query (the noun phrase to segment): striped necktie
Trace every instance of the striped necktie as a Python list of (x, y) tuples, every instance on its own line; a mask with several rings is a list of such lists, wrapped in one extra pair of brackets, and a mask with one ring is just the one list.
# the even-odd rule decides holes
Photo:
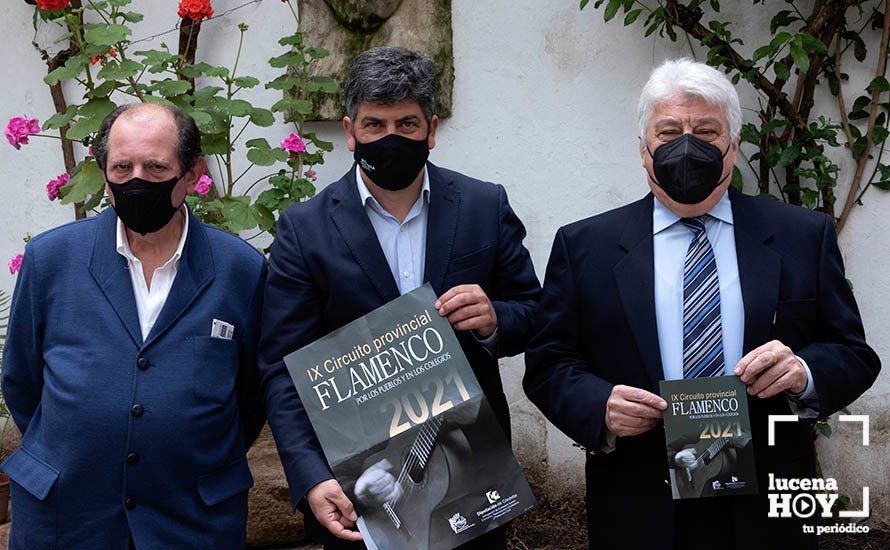
[(724, 362), (719, 283), (715, 255), (706, 233), (705, 216), (681, 219), (682, 223), (693, 232), (693, 239), (689, 246), (685, 260), (683, 297), (684, 311), (683, 336), (683, 371), (685, 379), (721, 375), (724, 371)]

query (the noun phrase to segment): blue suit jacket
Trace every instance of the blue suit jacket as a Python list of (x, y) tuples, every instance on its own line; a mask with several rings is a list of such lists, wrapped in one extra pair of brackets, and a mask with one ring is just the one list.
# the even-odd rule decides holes
[[(333, 477), (282, 358), (286, 355), (398, 297), (399, 291), (359, 196), (353, 167), (341, 180), (329, 186), (311, 200), (288, 209), (279, 220), (276, 240), (273, 244), (264, 310), (260, 361), (269, 420), (287, 476), (294, 506), (314, 484)], [(495, 358), (467, 333), (458, 333), (459, 341), (502, 427), (509, 434), (509, 415), (496, 358), (522, 353), (531, 330), (541, 288), (527, 250), (522, 243), (526, 230), (509, 205), (504, 188), (427, 164), (430, 182), (430, 198), (424, 279), (439, 295), (459, 284), (479, 284), (489, 297), (497, 314), (499, 331)]]
[[(663, 379), (655, 312), (653, 246), (653, 195), (632, 204), (561, 228), (556, 235), (546, 276), (535, 332), (527, 350), (524, 386), (529, 397), (560, 430), (594, 453), (587, 456), (588, 527), (591, 543), (607, 548), (672, 548), (674, 521), (663, 428), (659, 426), (637, 437), (618, 438), (615, 451), (608, 454), (595, 452), (601, 447), (606, 405), (614, 384), (634, 386), (658, 394), (658, 381)], [(744, 306), (744, 353), (777, 338), (809, 364), (823, 416), (831, 414), (853, 401), (873, 383), (880, 369), (880, 360), (866, 342), (857, 306), (845, 276), (833, 225), (827, 216), (767, 199), (747, 196), (730, 189), (740, 281)], [(786, 539), (789, 548), (803, 548), (791, 532), (780, 534), (775, 524), (761, 524), (767, 519), (765, 479), (769, 471), (780, 477), (814, 477), (812, 425), (803, 422), (778, 424), (775, 447), (765, 445), (768, 414), (791, 414), (786, 398), (780, 395), (769, 399), (748, 398), (761, 498), (733, 497), (737, 516), (746, 519), (734, 528), (737, 548), (770, 547)]]
[[(253, 482), (244, 453), (261, 428), (264, 418), (254, 357), (266, 268), (263, 256), (238, 238), (203, 224), (190, 213), (189, 232), (172, 289), (151, 333), (143, 343), (127, 261), (115, 250), (116, 215), (110, 208), (100, 216), (68, 224), (33, 238), (27, 247), (15, 291), (3, 364), (2, 389), (9, 409), (23, 436), (21, 447), (2, 466), (11, 479), (13, 525), (10, 539), (11, 549), (127, 549), (129, 530), (140, 549), (244, 548), (247, 493)], [(229, 341), (209, 337), (213, 318), (234, 324), (234, 338)]]

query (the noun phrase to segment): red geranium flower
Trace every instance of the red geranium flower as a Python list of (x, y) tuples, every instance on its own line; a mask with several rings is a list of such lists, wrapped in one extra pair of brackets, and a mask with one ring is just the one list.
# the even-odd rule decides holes
[(200, 21), (204, 19), (209, 19), (214, 13), (210, 0), (180, 0), (178, 11), (178, 16), (183, 19), (187, 18), (193, 21)]
[(39, 8), (46, 11), (56, 11), (64, 9), (68, 7), (70, 3), (70, 0), (35, 0)]

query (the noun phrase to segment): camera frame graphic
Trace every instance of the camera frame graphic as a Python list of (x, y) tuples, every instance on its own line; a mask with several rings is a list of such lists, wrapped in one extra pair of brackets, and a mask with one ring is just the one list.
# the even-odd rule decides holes
[[(838, 517), (843, 518), (866, 518), (870, 516), (869, 495), (869, 486), (862, 486), (862, 510), (842, 510), (838, 512)], [(870, 442), (870, 424), (868, 415), (856, 415), (842, 414), (837, 417), (840, 422), (857, 422), (862, 424), (862, 446), (869, 446)], [(800, 418), (796, 415), (768, 415), (768, 446), (775, 446), (775, 424), (781, 422), (797, 422)]]

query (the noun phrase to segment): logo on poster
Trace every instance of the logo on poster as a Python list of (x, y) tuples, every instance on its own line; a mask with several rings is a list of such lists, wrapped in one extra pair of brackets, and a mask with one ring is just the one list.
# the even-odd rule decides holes
[(456, 513), (449, 519), (449, 523), (451, 528), (456, 535), (467, 528), (467, 520), (460, 513)]
[(489, 503), (489, 504), (493, 504), (502, 498), (500, 496), (498, 492), (499, 491), (493, 490), (491, 491), (486, 492), (486, 497)]

